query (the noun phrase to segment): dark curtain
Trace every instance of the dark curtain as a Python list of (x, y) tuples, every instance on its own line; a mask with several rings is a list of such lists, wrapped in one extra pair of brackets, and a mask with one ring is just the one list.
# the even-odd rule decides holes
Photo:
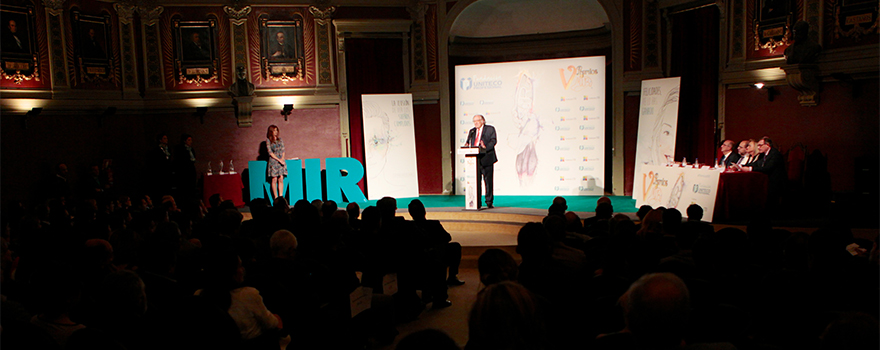
[(691, 162), (698, 157), (703, 164), (713, 164), (716, 155), (715, 124), (717, 117), (719, 46), (719, 14), (716, 5), (679, 13), (672, 15), (670, 76), (681, 76), (681, 90), (676, 147), (676, 160), (686, 157)]
[[(351, 157), (360, 161), (365, 165), (364, 142), (362, 123), (362, 108), (361, 95), (366, 94), (405, 93), (404, 88), (403, 45), (401, 39), (350, 39), (345, 40), (346, 66), (346, 74), (347, 78)], [(364, 178), (358, 184), (365, 193)]]

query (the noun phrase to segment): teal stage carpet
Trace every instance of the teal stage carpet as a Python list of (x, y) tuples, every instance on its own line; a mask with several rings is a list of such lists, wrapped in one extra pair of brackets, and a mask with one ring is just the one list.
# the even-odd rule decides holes
[[(496, 208), (524, 208), (545, 210), (549, 208), (555, 196), (496, 196), (494, 204)], [(417, 198), (422, 201), (426, 208), (447, 208), (464, 207), (464, 195), (423, 195)], [(596, 201), (602, 196), (566, 196), (568, 211), (583, 212), (595, 212)], [(610, 196), (615, 213), (635, 213), (638, 209), (635, 205), (635, 200), (628, 196)], [(408, 204), (413, 198), (397, 198), (397, 205), (399, 209), (406, 209)], [(376, 200), (370, 200), (366, 205), (360, 204), (362, 209), (368, 206), (376, 206)], [(344, 208), (344, 204), (339, 204), (340, 208)]]

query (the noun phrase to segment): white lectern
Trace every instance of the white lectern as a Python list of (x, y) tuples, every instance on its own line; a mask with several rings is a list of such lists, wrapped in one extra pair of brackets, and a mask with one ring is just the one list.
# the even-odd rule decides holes
[(478, 210), (477, 205), (481, 199), (477, 197), (480, 195), (477, 191), (477, 181), (480, 181), (478, 163), (478, 157), (480, 153), (480, 148), (476, 147), (461, 147), (457, 153), (465, 156), (465, 164), (464, 168), (465, 180), (465, 210)]

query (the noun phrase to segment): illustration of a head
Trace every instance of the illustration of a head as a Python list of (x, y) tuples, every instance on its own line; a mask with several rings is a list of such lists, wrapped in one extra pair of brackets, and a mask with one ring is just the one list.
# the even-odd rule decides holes
[(668, 92), (658, 117), (655, 122), (652, 132), (651, 155), (654, 164), (665, 164), (670, 160), (674, 158), (675, 144), (675, 127), (677, 119), (679, 98), (679, 88), (674, 88)]

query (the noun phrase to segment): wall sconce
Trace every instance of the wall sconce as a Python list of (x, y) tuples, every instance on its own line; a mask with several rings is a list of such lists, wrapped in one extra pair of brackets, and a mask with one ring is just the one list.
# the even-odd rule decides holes
[(100, 114), (96, 117), (97, 121), (98, 127), (102, 127), (103, 125), (103, 120), (108, 117), (114, 116), (118, 108), (114, 107), (109, 107), (101, 114)]
[(204, 118), (208, 109), (208, 107), (197, 107), (195, 113), (193, 113), (193, 116), (195, 116), (199, 118), (201, 124), (204, 124)]
[(770, 86), (771, 87), (764, 88), (765, 84), (761, 82), (760, 82), (753, 84), (753, 86), (760, 91), (766, 91), (768, 101), (772, 102), (774, 98), (774, 95), (778, 94), (774, 87)]
[(42, 112), (42, 108), (40, 107), (36, 107), (34, 108), (33, 108), (24, 115), (21, 118), (21, 128), (23, 129), (27, 129), (27, 122), (28, 118), (37, 116)]
[(292, 111), (294, 107), (293, 106), (295, 105), (291, 104), (285, 104), (283, 107), (283, 108), (280, 113), (284, 118), (285, 121), (288, 121), (288, 118)]

